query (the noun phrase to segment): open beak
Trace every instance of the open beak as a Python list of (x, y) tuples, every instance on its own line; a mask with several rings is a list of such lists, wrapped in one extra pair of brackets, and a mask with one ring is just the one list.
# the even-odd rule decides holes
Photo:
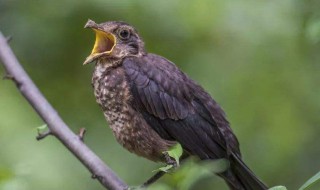
[(96, 35), (95, 43), (91, 53), (86, 59), (84, 63), (83, 64), (85, 65), (94, 61), (98, 58), (102, 56), (107, 56), (111, 54), (114, 47), (116, 43), (116, 38), (113, 34), (103, 30), (100, 26), (93, 21), (89, 19), (84, 28), (89, 28), (93, 29)]

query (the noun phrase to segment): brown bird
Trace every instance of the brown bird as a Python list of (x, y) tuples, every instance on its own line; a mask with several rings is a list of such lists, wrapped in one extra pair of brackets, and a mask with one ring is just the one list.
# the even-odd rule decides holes
[(83, 64), (87, 64), (96, 61), (92, 82), (97, 103), (101, 106), (105, 117), (109, 124), (118, 142), (131, 152), (154, 161), (161, 161), (170, 164), (174, 164), (175, 160), (171, 158), (165, 152), (178, 142), (182, 147), (186, 156), (193, 155), (203, 160), (225, 159), (229, 161), (230, 167), (224, 172), (216, 174), (225, 180), (231, 190), (263, 190), (268, 189), (242, 161), (238, 141), (229, 125), (221, 108), (201, 86), (191, 79), (170, 61), (158, 55), (147, 53), (142, 39), (134, 28), (128, 24), (123, 22), (112, 21), (99, 24), (89, 20), (84, 28), (92, 28), (96, 34), (95, 44), (91, 53)]

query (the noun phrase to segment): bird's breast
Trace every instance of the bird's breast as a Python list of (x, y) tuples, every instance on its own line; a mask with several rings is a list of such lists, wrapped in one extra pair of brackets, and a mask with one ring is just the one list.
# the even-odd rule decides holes
[(97, 65), (94, 72), (92, 80), (92, 84), (94, 89), (94, 93), (97, 102), (101, 107), (103, 111), (105, 116), (109, 123), (111, 128), (114, 130), (119, 130), (123, 128), (124, 122), (128, 119), (129, 115), (128, 107), (129, 105), (130, 96), (128, 83), (126, 80), (125, 73), (121, 67), (117, 68), (113, 68), (111, 69), (103, 65)]
[(172, 144), (162, 139), (146, 122), (143, 118), (142, 115), (131, 107), (131, 102), (133, 101), (130, 94), (130, 88), (124, 70), (120, 67), (111, 69), (101, 65), (97, 65), (93, 74), (92, 83), (97, 103), (99, 104), (103, 111), (104, 115), (118, 142), (131, 152), (133, 152), (139, 155), (155, 161), (161, 159), (162, 152), (168, 149)]

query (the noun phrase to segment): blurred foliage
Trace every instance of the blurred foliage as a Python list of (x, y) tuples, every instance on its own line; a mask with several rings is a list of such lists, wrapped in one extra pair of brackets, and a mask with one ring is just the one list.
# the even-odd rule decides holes
[(273, 187), (268, 190), (287, 190), (287, 188), (283, 186), (275, 186), (277, 187)]
[[(320, 150), (319, 146), (320, 122), (320, 63), (320, 0), (279, 0), (241, 0), (237, 1), (225, 0), (162, 0), (135, 0), (50, 1), (30, 0), (0, 0), (0, 30), (6, 35), (12, 35), (13, 39), (10, 44), (21, 62), (34, 81), (66, 122), (77, 132), (82, 126), (88, 129), (86, 143), (130, 185), (138, 185), (145, 181), (159, 165), (129, 153), (117, 144), (109, 129), (99, 108), (95, 102), (90, 83), (93, 65), (83, 67), (82, 63), (91, 50), (94, 38), (92, 31), (82, 29), (88, 18), (101, 22), (109, 20), (123, 20), (135, 26), (143, 37), (148, 51), (162, 55), (176, 63), (181, 69), (207, 89), (223, 107), (240, 142), (244, 159), (251, 169), (270, 186), (283, 185), (289, 189), (297, 189), (308, 179), (320, 169)], [(0, 85), (0, 190), (63, 189), (103, 189), (98, 182), (91, 179), (88, 171), (56, 140), (50, 137), (41, 142), (35, 141), (36, 127), (44, 124), (19, 93), (11, 82), (1, 80)], [(215, 176), (209, 176), (196, 181), (189, 189), (228, 189), (223, 181)], [(168, 189), (175, 186), (171, 175), (167, 175), (154, 186)], [(4, 76), (4, 70), (0, 67), (0, 73)], [(319, 189), (316, 183), (314, 189)]]
[(303, 190), (307, 189), (312, 186), (316, 183), (319, 183), (320, 181), (320, 172), (319, 172), (316, 174), (311, 178), (304, 184), (299, 188), (299, 190)]
[(209, 187), (199, 185), (199, 182), (203, 180), (209, 179), (213, 177), (215, 172), (217, 173), (225, 171), (228, 168), (229, 164), (228, 160), (223, 159), (212, 161), (206, 161), (200, 162), (194, 158), (190, 158), (183, 162), (183, 164), (175, 171), (166, 175), (168, 175), (167, 184), (160, 183), (150, 186), (149, 190), (173, 190), (177, 189), (182, 190), (193, 189), (191, 188), (198, 189), (205, 189)]

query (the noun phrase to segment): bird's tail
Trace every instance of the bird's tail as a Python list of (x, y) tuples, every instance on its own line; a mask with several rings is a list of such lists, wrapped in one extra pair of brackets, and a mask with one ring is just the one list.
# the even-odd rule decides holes
[(219, 175), (224, 178), (229, 186), (230, 190), (266, 190), (268, 189), (266, 185), (260, 180), (258, 178), (239, 157), (235, 155), (231, 155), (230, 162), (230, 169), (222, 174)]

